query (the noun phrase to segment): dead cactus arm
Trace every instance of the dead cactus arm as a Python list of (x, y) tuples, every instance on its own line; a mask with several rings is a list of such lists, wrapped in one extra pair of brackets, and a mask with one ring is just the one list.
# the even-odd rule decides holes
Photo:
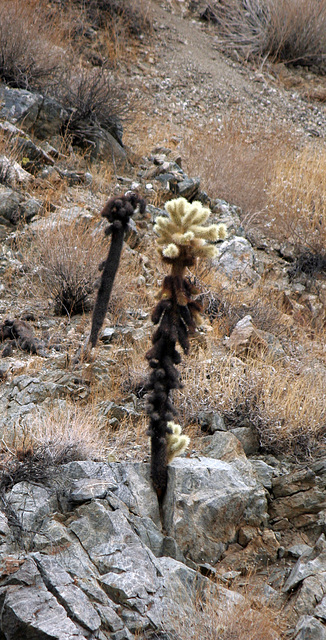
[[(91, 349), (95, 347), (97, 343), (99, 333), (103, 325), (109, 303), (114, 281), (118, 268), (123, 245), (124, 234), (128, 227), (128, 222), (138, 206), (141, 214), (145, 212), (146, 205), (145, 201), (136, 193), (128, 191), (125, 195), (118, 197), (111, 198), (104, 207), (100, 214), (110, 222), (110, 226), (105, 231), (106, 235), (111, 235), (111, 243), (108, 255), (103, 267), (100, 285), (93, 310), (91, 331), (83, 347), (81, 354), (85, 360), (89, 357)], [(79, 361), (79, 354), (76, 355), (75, 362)]]
[(102, 273), (101, 280), (93, 312), (91, 330), (89, 338), (89, 342), (92, 349), (95, 347), (97, 342), (98, 336), (104, 321), (107, 311), (115, 276), (118, 269), (123, 243), (125, 229), (121, 224), (120, 228), (113, 229), (111, 236), (111, 243), (109, 252)]

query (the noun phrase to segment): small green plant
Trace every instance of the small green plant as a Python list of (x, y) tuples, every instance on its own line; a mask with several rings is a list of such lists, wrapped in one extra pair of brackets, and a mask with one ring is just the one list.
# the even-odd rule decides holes
[(181, 433), (181, 427), (172, 421), (175, 410), (170, 398), (171, 390), (181, 388), (180, 378), (176, 365), (181, 362), (181, 356), (176, 347), (178, 343), (186, 354), (189, 350), (189, 336), (203, 320), (200, 313), (201, 305), (193, 298), (197, 291), (185, 274), (187, 268), (193, 266), (198, 258), (213, 258), (217, 249), (206, 241), (214, 242), (225, 237), (226, 230), (224, 225), (203, 226), (210, 214), (210, 210), (203, 207), (200, 202), (189, 203), (183, 197), (167, 202), (165, 206), (168, 216), (158, 216), (154, 229), (158, 236), (157, 242), (162, 261), (171, 266), (171, 274), (165, 277), (159, 296), (159, 301), (152, 314), (152, 322), (158, 326), (152, 337), (152, 348), (147, 352), (146, 357), (152, 370), (148, 384), (148, 412), (150, 419), (149, 433), (151, 440), (151, 475), (154, 487), (160, 500), (164, 498), (167, 482), (167, 463), (188, 445), (188, 441)]

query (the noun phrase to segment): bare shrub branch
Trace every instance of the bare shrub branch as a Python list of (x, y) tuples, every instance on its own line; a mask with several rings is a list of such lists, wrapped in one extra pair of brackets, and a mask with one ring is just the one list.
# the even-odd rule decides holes
[(0, 0), (0, 77), (9, 85), (20, 88), (38, 88), (49, 85), (50, 79), (60, 73), (64, 65), (65, 52), (60, 41), (60, 35), (57, 22), (44, 3), (33, 0), (25, 3), (18, 0)]
[(99, 274), (98, 269), (104, 250), (101, 233), (91, 232), (87, 223), (79, 222), (68, 223), (62, 222), (48, 225), (38, 231), (33, 239), (30, 251), (26, 257), (26, 264), (34, 275), (36, 293), (40, 286), (42, 294), (53, 299), (55, 313), (59, 315), (69, 315), (81, 313), (89, 309), (91, 305), (90, 296), (94, 292), (96, 280)]
[(67, 126), (67, 132), (71, 134), (75, 143), (87, 143), (87, 137), (92, 135), (96, 130), (101, 128), (110, 133), (122, 144), (122, 127), (120, 121), (121, 117), (126, 117), (130, 105), (127, 105), (125, 90), (121, 83), (117, 83), (107, 69), (96, 67), (90, 70), (82, 67), (78, 69), (69, 68), (62, 76), (54, 91), (55, 96), (71, 114)]
[(216, 2), (214, 14), (214, 21), (217, 25), (221, 42), (226, 49), (236, 49), (242, 57), (247, 58), (254, 56), (264, 57), (269, 56), (276, 60), (291, 63), (310, 65), (318, 65), (325, 69), (326, 44), (326, 2), (313, 0), (225, 0)]

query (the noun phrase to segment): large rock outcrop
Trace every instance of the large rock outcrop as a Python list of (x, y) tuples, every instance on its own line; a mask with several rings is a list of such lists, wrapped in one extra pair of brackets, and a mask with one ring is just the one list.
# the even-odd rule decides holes
[(127, 640), (149, 629), (168, 630), (172, 618), (166, 612), (173, 609), (176, 590), (189, 599), (206, 589), (213, 590), (221, 607), (229, 609), (243, 600), (242, 596), (212, 583), (198, 572), (192, 559), (206, 561), (214, 560), (227, 545), (235, 539), (238, 527), (245, 523), (258, 525), (266, 521), (266, 505), (263, 488), (257, 482), (248, 461), (236, 460), (234, 464), (203, 458), (199, 460), (178, 460), (171, 465), (169, 489), (165, 505), (165, 520), (169, 535), (163, 534), (157, 499), (150, 482), (148, 465), (140, 463), (118, 463), (72, 462), (56, 469), (48, 485), (38, 485), (26, 479), (2, 491), (0, 529), (0, 636), (8, 640), (19, 640), (23, 638), (68, 640), (89, 638)]

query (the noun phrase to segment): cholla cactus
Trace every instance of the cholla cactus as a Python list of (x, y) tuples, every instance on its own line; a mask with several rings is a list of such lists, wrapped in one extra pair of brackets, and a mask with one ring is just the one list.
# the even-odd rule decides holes
[(156, 223), (154, 229), (158, 235), (157, 241), (162, 258), (166, 261), (175, 265), (179, 265), (184, 267), (193, 265), (197, 257), (208, 258), (213, 258), (216, 254), (216, 248), (207, 242), (215, 242), (226, 237), (226, 228), (224, 224), (203, 226), (211, 213), (209, 209), (202, 206), (200, 202), (196, 201), (190, 204), (185, 198), (177, 198), (166, 203), (165, 208), (170, 217), (165, 217), (161, 216), (156, 219)]
[(167, 458), (168, 464), (176, 457), (182, 454), (188, 447), (190, 442), (190, 438), (186, 435), (182, 434), (182, 429), (180, 425), (171, 421), (167, 423), (167, 427), (172, 431), (167, 433)]
[(170, 399), (170, 392), (181, 387), (180, 376), (175, 366), (181, 362), (181, 354), (176, 348), (178, 343), (186, 354), (189, 349), (189, 335), (196, 330), (196, 326), (202, 323), (201, 306), (193, 296), (198, 293), (196, 289), (185, 275), (186, 268), (194, 265), (197, 258), (212, 258), (215, 254), (215, 247), (207, 243), (226, 237), (226, 229), (224, 225), (203, 226), (210, 213), (209, 209), (203, 207), (200, 202), (188, 203), (183, 197), (167, 202), (165, 207), (170, 217), (158, 217), (154, 228), (158, 236), (157, 242), (162, 260), (171, 265), (171, 274), (165, 277), (159, 296), (159, 301), (152, 314), (152, 322), (158, 326), (152, 337), (152, 348), (147, 352), (146, 357), (152, 370), (148, 385), (148, 413), (150, 417), (149, 434), (151, 438), (151, 477), (159, 498), (163, 499), (167, 483), (167, 466), (170, 460), (188, 445), (188, 436), (181, 436), (181, 427), (172, 421), (175, 410)]

